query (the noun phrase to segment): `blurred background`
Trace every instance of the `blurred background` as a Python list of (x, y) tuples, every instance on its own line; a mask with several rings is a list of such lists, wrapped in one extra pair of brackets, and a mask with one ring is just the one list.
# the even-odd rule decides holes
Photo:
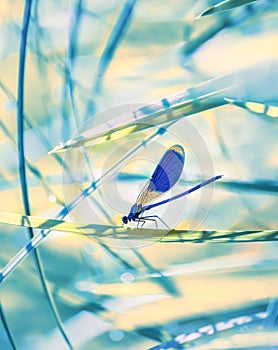
[[(277, 132), (278, 102), (278, 3), (270, 0), (211, 0), (159, 2), (150, 0), (103, 1), (3, 0), (0, 6), (0, 212), (25, 213), (22, 197), (23, 190), (18, 163), (21, 154), (25, 160), (29, 206), (31, 215), (90, 224), (121, 225), (121, 216), (127, 215), (138, 194), (166, 149), (176, 143), (183, 145), (186, 152), (186, 164), (180, 181), (166, 198), (183, 191), (189, 186), (216, 174), (224, 174), (223, 181), (170, 205), (155, 209), (152, 214), (161, 216), (171, 228), (195, 230), (276, 230), (278, 226), (277, 204), (278, 144)], [(273, 239), (256, 242), (248, 239), (244, 242), (154, 243), (150, 244), (103, 239), (53, 232), (39, 248), (37, 257), (30, 256), (0, 285), (0, 349), (158, 349), (274, 349), (278, 347), (278, 337), (275, 330), (278, 307), (277, 242)], [(72, 148), (63, 153), (48, 154), (56, 145), (104, 124), (113, 131), (120, 116), (131, 126), (134, 121), (126, 111), (136, 111), (154, 101), (170, 109), (189, 105), (188, 109), (177, 109), (177, 117), (172, 124), (161, 124), (149, 110), (145, 114), (150, 127), (137, 133), (125, 133), (120, 137), (101, 143), (95, 141), (86, 147)], [(1, 270), (29, 240), (26, 229), (0, 224), (0, 264)], [(96, 188), (78, 205), (71, 205), (73, 200), (99, 178)], [(24, 153), (20, 147), (19, 120), (24, 122)], [(162, 125), (165, 129), (164, 133), (157, 132)]]

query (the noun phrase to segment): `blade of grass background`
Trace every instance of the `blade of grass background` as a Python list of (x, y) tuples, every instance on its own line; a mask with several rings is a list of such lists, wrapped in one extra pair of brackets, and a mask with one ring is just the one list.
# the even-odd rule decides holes
[[(258, 191), (261, 193), (266, 192), (276, 195), (278, 191), (277, 183), (275, 181), (267, 180), (258, 180), (253, 182), (239, 181), (228, 182), (222, 187), (228, 189), (238, 195), (239, 199), (250, 214), (250, 217), (257, 227), (263, 229), (268, 229), (266, 222), (261, 222), (258, 218), (248, 199), (241, 195), (243, 188), (246, 191)], [(222, 144), (221, 151), (225, 151), (225, 155), (226, 159), (229, 159), (231, 164), (233, 164), (238, 174), (240, 174), (240, 170), (237, 165), (237, 162), (233, 158), (232, 154), (231, 154), (227, 145), (225, 139), (219, 131), (216, 136), (219, 140), (219, 144)], [(218, 121), (217, 125), (217, 129), (219, 129), (221, 124)]]
[(173, 280), (174, 279), (168, 278), (171, 276), (165, 276), (162, 271), (161, 271), (157, 269), (149, 262), (147, 260), (137, 249), (133, 249), (134, 253), (142, 264), (147, 267), (147, 272), (151, 275), (155, 275), (156, 277), (152, 279), (162, 286), (163, 289), (167, 291), (170, 295), (178, 297), (180, 294), (179, 290), (176, 284)]
[[(69, 30), (69, 41), (67, 53), (67, 58), (69, 62), (69, 65), (66, 65), (64, 71), (64, 85), (69, 85), (69, 89), (71, 106), (75, 122), (77, 131), (81, 124), (81, 122), (77, 107), (76, 108), (74, 89), (74, 85), (72, 77), (72, 70), (74, 69), (75, 57), (77, 54), (77, 48), (81, 23), (83, 8), (83, 0), (77, 0), (72, 10), (71, 20), (71, 24)], [(91, 169), (92, 169), (90, 158), (88, 155), (86, 148), (83, 147), (82, 149), (85, 159), (85, 164), (87, 168), (92, 181), (95, 180)], [(102, 205), (96, 200), (92, 198), (92, 201), (104, 215), (110, 224), (114, 224), (111, 219), (109, 215)], [(82, 189), (80, 186), (80, 192)], [(73, 182), (75, 180), (72, 178)]]
[(68, 92), (68, 85), (67, 76), (68, 74), (66, 69), (64, 69), (64, 82), (62, 90), (62, 103), (60, 104), (62, 124), (62, 139), (67, 139), (71, 133), (73, 129), (72, 122), (71, 113), (71, 108), (69, 100)]
[[(42, 231), (35, 235), (33, 239), (22, 250), (23, 254), (29, 253), (41, 243), (41, 237), (46, 238), (49, 232), (43, 232), (43, 230), (50, 229), (54, 231), (66, 232), (96, 238), (109, 238), (129, 240), (140, 240), (153, 241), (163, 243), (180, 243), (189, 242), (193, 243), (216, 242), (226, 242), (231, 243), (248, 242), (278, 241), (278, 230), (227, 230), (223, 231), (213, 230), (179, 230), (132, 228), (128, 228), (120, 226), (113, 226), (107, 225), (75, 223), (56, 219), (49, 219), (38, 217), (4, 212), (0, 212), (0, 223), (12, 225), (42, 229)], [(0, 281), (7, 277), (3, 270), (0, 276)]]
[[(241, 108), (246, 109), (252, 113), (263, 115), (270, 117), (274, 117), (278, 116), (278, 109), (275, 105), (274, 107), (269, 105), (256, 102), (248, 103), (241, 100), (236, 100), (229, 98), (225, 98), (226, 101), (237, 106)], [(247, 189), (248, 188), (253, 191), (256, 190), (278, 193), (277, 183), (276, 181), (266, 180), (259, 180), (252, 184), (248, 184), (240, 182), (226, 184), (230, 190), (237, 190), (234, 192), (242, 191), (242, 186)], [(274, 326), (278, 313), (278, 299), (274, 299), (269, 302), (265, 312), (269, 313), (264, 322), (264, 329), (270, 329)], [(241, 200), (247, 209), (251, 214), (253, 221), (260, 225), (265, 227), (265, 223), (261, 224), (257, 219), (255, 214), (250, 206), (248, 201), (245, 200), (245, 198), (240, 196)], [(232, 161), (230, 153), (225, 145), (226, 153), (226, 157)], [(217, 137), (221, 138), (221, 143), (225, 144), (224, 138), (223, 140), (220, 132)]]
[(146, 130), (154, 125), (158, 126), (167, 124), (182, 118), (205, 110), (223, 105), (228, 103), (223, 98), (226, 94), (223, 92), (231, 88), (229, 84), (222, 89), (217, 86), (215, 91), (209, 91), (213, 86), (206, 85), (214, 85), (214, 80), (208, 83), (202, 84), (188, 90), (182, 91), (154, 102), (139, 109), (120, 116), (111, 120), (107, 123), (100, 124), (80, 134), (64, 143), (60, 143), (52, 150), (49, 153), (57, 152), (68, 149), (82, 146), (93, 140), (98, 139), (98, 143), (103, 143), (113, 139), (117, 139), (139, 131)]
[[(56, 193), (54, 193), (45, 178), (37, 167), (25, 156), (25, 160), (26, 166), (31, 173), (36, 177), (41, 185), (45, 190), (47, 194), (47, 195), (51, 194), (55, 196), (56, 200), (59, 204), (64, 205), (63, 201), (58, 197)], [(17, 143), (12, 134), (7, 128), (4, 123), (0, 120), (0, 127), (3, 131), (4, 133), (9, 139), (13, 145), (16, 151), (18, 151)]]
[[(148, 129), (153, 125), (162, 125), (211, 109), (219, 107), (228, 103), (225, 99), (228, 96), (240, 96), (245, 99), (252, 98), (263, 100), (267, 93), (267, 99), (271, 98), (275, 99), (278, 92), (278, 70), (277, 61), (273, 60), (269, 60), (245, 69), (240, 70), (230, 74), (211, 79), (176, 93), (137, 109), (119, 116), (109, 121), (109, 123), (101, 123), (90, 129), (85, 131), (64, 143), (59, 143), (50, 153), (85, 145), (89, 141), (97, 139), (99, 144), (112, 139), (117, 139), (139, 131)], [(263, 83), (266, 87), (270, 85), (271, 80), (272, 86), (265, 91), (262, 97), (258, 89)]]
[[(188, 31), (188, 35), (185, 36), (185, 43), (183, 44), (182, 51), (185, 61), (189, 57), (193, 55), (200, 47), (208, 42), (220, 32), (226, 28), (233, 25), (230, 20), (229, 13), (221, 16), (218, 21), (196, 36), (194, 29), (193, 30), (191, 25), (191, 31)], [(189, 16), (189, 21), (185, 23), (186, 28), (190, 26), (192, 20)]]
[[(266, 179), (260, 179), (252, 182), (242, 181), (223, 181), (223, 183), (217, 184), (221, 187), (226, 189), (237, 194), (244, 207), (245, 207), (250, 214), (250, 217), (255, 224), (257, 228), (267, 229), (268, 227), (265, 221), (263, 223), (258, 219), (256, 214), (249, 201), (244, 196), (240, 195), (243, 191), (248, 192), (252, 191), (253, 193), (256, 192), (262, 193), (267, 192), (270, 194), (277, 195), (278, 191), (278, 186), (277, 181), (270, 180)], [(233, 164), (238, 174), (240, 174), (240, 169), (236, 166), (237, 162), (233, 158), (226, 143), (225, 139), (222, 135), (220, 128), (221, 122), (213, 119), (215, 133), (218, 140), (219, 145), (221, 145), (221, 151), (227, 160), (228, 158), (231, 164)]]
[(269, 330), (274, 328), (277, 319), (278, 313), (278, 299), (276, 298), (271, 300), (270, 300), (266, 309), (266, 311), (268, 314), (267, 318), (265, 320), (264, 324), (264, 328)]
[[(215, 16), (217, 21), (210, 24), (210, 26), (200, 33), (196, 33), (195, 31), (189, 32), (190, 36), (185, 38), (185, 42), (183, 48), (183, 54), (185, 59), (192, 55), (192, 54), (204, 44), (205, 44), (223, 30), (229, 28), (234, 27), (248, 20), (253, 16), (254, 16), (260, 11), (267, 9), (271, 4), (271, 0), (263, 0), (256, 3), (250, 3), (248, 6), (248, 11), (243, 7), (236, 10), (238, 11), (226, 11), (221, 13), (220, 15), (216, 13)], [(197, 19), (204, 15), (202, 14), (197, 15)]]
[(223, 183), (218, 183), (217, 186), (228, 190), (232, 192), (251, 192), (249, 191), (256, 192), (267, 192), (270, 194), (277, 195), (278, 191), (278, 185), (277, 181), (268, 179), (260, 179), (252, 182), (248, 181), (243, 181), (235, 180), (231, 181), (227, 180), (224, 180)]
[[(236, 180), (222, 179), (221, 182), (215, 182), (215, 186), (221, 188), (225, 189), (231, 192), (257, 192), (262, 193), (267, 192), (270, 194), (276, 195), (278, 192), (278, 185), (277, 181), (269, 179), (262, 179), (251, 181)], [(118, 181), (131, 181), (129, 182), (144, 180), (148, 180), (148, 177), (146, 175), (129, 173), (124, 172), (120, 172), (118, 176)], [(181, 185), (191, 185), (205, 181), (205, 179), (196, 176), (196, 179), (185, 180), (181, 179), (180, 182)], [(226, 152), (224, 156), (227, 156)]]
[[(25, 74), (26, 52), (28, 31), (31, 13), (32, 0), (26, 0), (25, 2), (21, 35), (19, 60), (18, 81), (18, 97), (17, 120), (18, 144), (18, 153), (19, 171), (21, 187), (22, 196), (25, 214), (30, 215), (31, 214), (28, 195), (28, 189), (27, 185), (25, 161), (24, 142), (24, 119), (23, 115), (24, 113), (24, 84)], [(59, 330), (68, 348), (73, 350), (73, 347), (64, 329), (57, 309), (54, 300), (49, 292), (44, 273), (40, 256), (38, 251), (34, 251), (34, 259), (38, 272), (40, 281), (45, 295)], [(34, 235), (31, 226), (28, 230), (29, 239), (33, 239)]]
[(198, 17), (203, 17), (209, 15), (218, 13), (224, 11), (230, 10), (240, 6), (244, 6), (256, 1), (259, 1), (257, 0), (223, 0), (218, 2), (201, 13)]
[(39, 0), (34, 0), (33, 5), (33, 18), (32, 18), (34, 25), (36, 29), (34, 32), (34, 40), (35, 50), (37, 53), (36, 58), (37, 56), (38, 68), (40, 68), (40, 63), (39, 65), (40, 57), (42, 55), (38, 54), (41, 52), (40, 41), (40, 37), (39, 39), (40, 34), (39, 19)]
[[(81, 23), (83, 8), (83, 0), (77, 0), (73, 7), (72, 11), (71, 20), (71, 24), (69, 30), (69, 41), (67, 53), (67, 58), (69, 62), (69, 65), (66, 65), (64, 71), (64, 85), (69, 85), (69, 89), (71, 106), (77, 130), (80, 126), (81, 122), (77, 107), (76, 108), (74, 89), (74, 85), (72, 77), (72, 70), (74, 69), (75, 57), (77, 54), (77, 48)], [(88, 156), (86, 148), (83, 147), (82, 149), (85, 159), (85, 163), (91, 177), (91, 181), (95, 180), (91, 171), (92, 167), (90, 163), (90, 157)], [(104, 215), (110, 224), (114, 224), (111, 220), (110, 216), (100, 203), (94, 199), (93, 200), (92, 200), (97, 207)], [(80, 188), (81, 192), (83, 190)]]
[(104, 75), (107, 70), (109, 65), (113, 58), (117, 48), (119, 45), (122, 38), (125, 33), (130, 22), (131, 18), (137, 0), (126, 0), (125, 4), (124, 4), (119, 16), (116, 21), (115, 25), (113, 26), (106, 45), (101, 55), (97, 69), (96, 78), (94, 87), (94, 91), (99, 94), (101, 90), (101, 87)]
[[(136, 3), (136, 0), (126, 0), (126, 1), (119, 16), (116, 21), (115, 25), (112, 27), (108, 41), (102, 53), (98, 64), (95, 78), (91, 88), (92, 92), (100, 95), (102, 82), (107, 69), (113, 58), (117, 48), (119, 45), (122, 38), (126, 31), (132, 15), (133, 9)], [(95, 107), (94, 100), (89, 98), (85, 114), (85, 121), (91, 115), (95, 113)]]
[(16, 350), (15, 342), (14, 341), (13, 336), (8, 325), (8, 323), (5, 315), (4, 310), (2, 306), (1, 301), (0, 302), (0, 317), (5, 331), (10, 344), (12, 349), (15, 350)]
[(79, 32), (80, 28), (83, 9), (83, 0), (77, 0), (74, 7), (73, 7), (71, 19), (71, 25), (69, 31), (69, 43), (68, 48), (67, 55), (69, 62), (69, 66), (64, 68), (68, 75), (64, 78), (68, 80), (71, 104), (77, 128), (80, 126), (80, 119), (77, 107), (76, 108), (74, 89), (74, 85), (71, 72), (74, 69), (75, 57), (77, 53), (77, 49)]
[[(46, 151), (50, 149), (51, 148), (51, 144), (48, 139), (37, 125), (36, 126), (25, 111), (24, 113), (24, 120), (29, 127), (31, 129), (36, 131), (36, 135), (41, 143), (44, 147)], [(66, 171), (67, 171), (70, 176), (71, 170), (70, 168), (58, 153), (54, 153), (51, 155), (60, 166)], [(16, 98), (15, 97), (11, 92), (0, 80), (0, 86), (7, 96), (9, 98), (16, 102)], [(12, 140), (13, 140), (11, 133), (8, 133), (8, 130), (5, 125), (5, 130), (3, 129), (7, 136)]]
[[(230, 334), (237, 334), (242, 330), (243, 326), (254, 327), (252, 334), (253, 332), (253, 344), (255, 346), (254, 337), (260, 329), (263, 322), (266, 318), (268, 314), (266, 312), (260, 311), (249, 313), (241, 313), (245, 310), (240, 310), (234, 317), (230, 318), (231, 316), (227, 315), (223, 315), (221, 318), (216, 316), (216, 321), (218, 318), (218, 322), (210, 323), (205, 324), (198, 328), (192, 331), (192, 327), (183, 333), (178, 334), (174, 339), (159, 344), (153, 347), (149, 348), (149, 350), (157, 350), (179, 348), (182, 346), (188, 348), (195, 348), (196, 345), (205, 344), (207, 345), (217, 337), (217, 339), (225, 339)], [(240, 334), (244, 334), (243, 330)]]
[(225, 98), (226, 101), (234, 105), (247, 110), (255, 114), (265, 116), (271, 118), (278, 118), (278, 106), (267, 104), (260, 103), (255, 101), (248, 101), (236, 100), (229, 98)]

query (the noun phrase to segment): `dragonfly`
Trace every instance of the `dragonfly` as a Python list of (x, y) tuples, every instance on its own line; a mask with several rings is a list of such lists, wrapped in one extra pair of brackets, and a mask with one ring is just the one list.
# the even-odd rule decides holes
[(161, 221), (168, 229), (169, 227), (158, 215), (145, 215), (145, 212), (155, 207), (168, 203), (191, 193), (223, 177), (223, 175), (216, 175), (189, 189), (181, 193), (169, 198), (153, 204), (147, 204), (170, 190), (177, 182), (181, 176), (185, 160), (185, 153), (183, 148), (181, 145), (175, 144), (166, 151), (156, 167), (151, 177), (147, 182), (141, 191), (136, 201), (132, 206), (128, 215), (122, 217), (122, 224), (128, 224), (128, 222), (137, 222), (137, 228), (141, 222), (142, 224), (141, 228), (147, 221), (154, 221), (157, 228), (157, 219)]

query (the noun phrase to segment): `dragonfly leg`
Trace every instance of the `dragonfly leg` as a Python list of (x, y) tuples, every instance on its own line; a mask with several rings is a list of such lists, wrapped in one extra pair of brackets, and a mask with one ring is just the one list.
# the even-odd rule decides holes
[[(156, 228), (158, 228), (157, 221), (154, 219), (143, 217), (144, 223), (144, 225), (146, 221), (151, 221), (155, 223)], [(141, 229), (143, 226), (142, 224)]]
[(133, 220), (137, 222), (137, 224), (136, 228), (140, 228), (139, 227), (140, 222), (143, 222), (141, 228), (142, 228), (145, 223), (145, 220), (140, 218), (136, 219)]
[(145, 226), (146, 221), (151, 221), (155, 223), (156, 227), (157, 228), (158, 228), (157, 221), (154, 219), (152, 219), (148, 217), (142, 217), (144, 218), (139, 218), (134, 221), (137, 221), (137, 229), (139, 226), (140, 222), (142, 222), (141, 228), (143, 228), (144, 224)]
[(141, 229), (142, 227), (143, 229), (143, 227), (146, 222), (146, 220), (140, 220), (139, 218), (139, 222), (142, 221)]
[(154, 219), (152, 220), (151, 218), (156, 218), (162, 222), (169, 230), (171, 228), (166, 224), (167, 223), (158, 216), (156, 215), (152, 215), (150, 216), (145, 216), (140, 219), (146, 220), (146, 219), (151, 221), (155, 221), (156, 225), (156, 228), (158, 228), (157, 223), (158, 222)]

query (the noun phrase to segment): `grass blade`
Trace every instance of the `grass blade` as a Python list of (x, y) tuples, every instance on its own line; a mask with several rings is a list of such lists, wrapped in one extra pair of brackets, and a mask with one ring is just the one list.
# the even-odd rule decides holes
[(271, 86), (265, 91), (265, 95), (271, 98), (275, 99), (278, 92), (278, 69), (276, 61), (269, 61), (238, 72), (213, 79), (207, 81), (154, 102), (138, 109), (117, 117), (107, 123), (101, 123), (69, 140), (64, 143), (58, 144), (50, 153), (62, 151), (68, 149), (82, 146), (93, 140), (98, 140), (98, 144), (113, 139), (125, 137), (129, 134), (150, 128), (154, 125), (164, 125), (206, 110), (211, 109), (227, 104), (227, 95), (240, 96), (247, 99), (253, 96), (253, 98), (262, 97), (258, 88), (262, 83), (268, 86), (270, 81), (272, 82)]
[[(19, 170), (21, 189), (22, 196), (25, 214), (30, 216), (30, 207), (29, 203), (25, 161), (24, 142), (24, 86), (25, 70), (26, 56), (27, 40), (29, 24), (31, 14), (32, 0), (26, 0), (25, 4), (21, 37), (20, 46), (19, 71), (18, 76), (18, 104), (17, 115), (18, 137), (18, 154)], [(59, 330), (61, 333), (69, 349), (74, 349), (63, 327), (53, 299), (48, 289), (40, 257), (37, 251), (34, 251), (34, 259), (38, 272), (42, 287), (51, 309)], [(32, 227), (27, 228), (30, 240), (34, 238)]]
[(102, 83), (103, 77), (109, 65), (112, 60), (116, 50), (119, 44), (121, 39), (125, 32), (130, 21), (136, 2), (136, 0), (127, 0), (125, 3), (123, 8), (115, 24), (112, 29), (105, 48), (101, 55), (97, 70), (96, 76), (96, 80), (94, 90), (98, 93), (100, 92)]
[[(166, 229), (154, 229), (128, 228), (121, 226), (117, 226), (93, 224), (83, 225), (61, 220), (41, 218), (41, 217), (23, 215), (4, 212), (0, 212), (0, 223), (24, 227), (30, 227), (38, 229), (72, 233), (85, 236), (105, 238), (126, 239), (132, 239), (156, 241), (169, 243), (174, 242), (185, 242), (202, 243), (211, 241), (216, 242), (235, 242), (269, 241), (277, 241), (278, 230), (243, 230), (239, 231), (231, 230), (220, 231), (216, 230), (179, 230), (171, 229), (170, 231)], [(37, 238), (39, 235), (46, 236), (47, 232), (36, 234)]]
[(9, 340), (10, 345), (13, 350), (16, 350), (16, 346), (11, 332), (5, 315), (4, 312), (1, 302), (0, 303), (0, 318), (2, 322), (3, 326), (4, 330), (5, 329), (7, 336)]
[(278, 118), (278, 106), (252, 101), (247, 101), (237, 100), (230, 98), (225, 98), (226, 101), (234, 105), (247, 110), (251, 112), (252, 113), (265, 116), (271, 118)]
[(258, 0), (223, 0), (216, 3), (216, 4), (210, 7), (200, 14), (198, 17), (203, 17), (209, 15), (215, 14), (220, 12), (230, 10), (235, 8), (241, 6), (247, 5)]

